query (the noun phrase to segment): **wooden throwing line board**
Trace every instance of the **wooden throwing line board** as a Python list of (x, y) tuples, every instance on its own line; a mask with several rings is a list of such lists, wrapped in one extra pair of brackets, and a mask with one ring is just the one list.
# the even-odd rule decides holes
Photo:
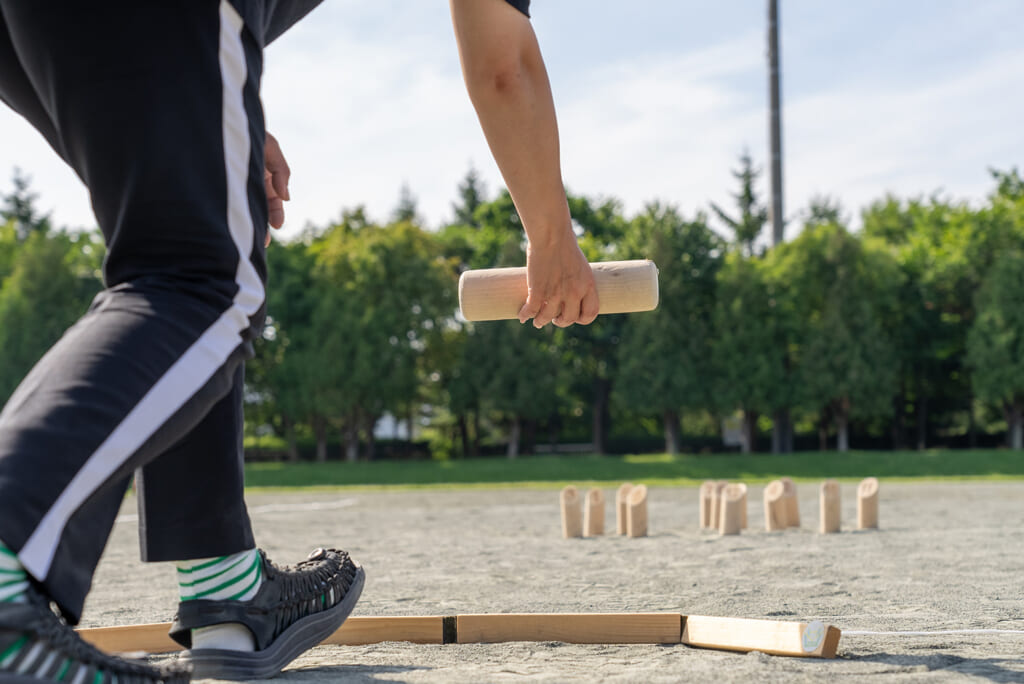
[[(552, 614), (475, 614), (452, 616), (396, 617), (351, 617), (322, 644), (361, 645), (390, 641), (432, 644), (496, 643), (518, 641), (551, 641), (582, 644), (682, 644), (695, 647), (743, 652), (755, 651), (782, 656), (835, 658), (841, 633), (838, 628), (814, 620), (810, 623), (724, 617), (686, 616), (676, 613), (558, 613)], [(81, 637), (102, 650), (117, 653), (139, 652), (166, 653), (181, 650), (181, 646), (168, 637), (170, 622), (78, 630)]]

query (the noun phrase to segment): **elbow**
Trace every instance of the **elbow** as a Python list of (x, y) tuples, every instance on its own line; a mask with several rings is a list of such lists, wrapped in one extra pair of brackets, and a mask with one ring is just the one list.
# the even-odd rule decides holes
[(515, 97), (524, 90), (529, 79), (528, 67), (524, 59), (519, 55), (484, 64), (473, 70), (470, 80), (470, 89), (474, 98), (501, 99)]

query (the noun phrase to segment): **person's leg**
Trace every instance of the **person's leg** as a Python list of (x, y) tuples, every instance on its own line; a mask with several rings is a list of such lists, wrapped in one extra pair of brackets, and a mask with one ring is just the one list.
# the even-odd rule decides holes
[[(140, 3), (129, 1), (94, 4), (46, 1), (27, 3), (4, 0), (0, 6), (17, 57), (57, 132), (58, 147), (89, 187), (97, 217), (109, 245), (105, 273), (109, 289), (99, 295), (88, 313), (51, 349), (13, 395), (0, 416), (0, 538), (71, 621), (76, 621), (130, 472), (173, 446), (230, 390), (239, 361), (251, 353), (250, 341), (260, 326), (263, 305), (265, 200), (262, 190), (263, 125), (257, 90), (262, 57), (256, 44), (245, 37), (239, 17), (227, 3)], [(6, 79), (0, 85), (6, 102), (16, 89)]]
[(196, 427), (166, 452), (141, 468), (136, 477), (140, 523), (139, 531), (142, 559), (147, 562), (176, 561), (211, 558), (254, 549), (255, 543), (243, 495), (244, 480), (242, 432), (243, 422), (242, 401), (244, 370), (240, 367), (236, 370), (232, 390), (213, 407)]

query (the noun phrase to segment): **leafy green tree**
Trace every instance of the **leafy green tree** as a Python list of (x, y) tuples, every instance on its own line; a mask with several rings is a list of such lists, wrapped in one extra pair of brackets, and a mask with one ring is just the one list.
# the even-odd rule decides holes
[(16, 254), (13, 268), (0, 287), (0, 348), (4, 352), (0, 359), (0, 397), (5, 403), (21, 380), (49, 347), (53, 345), (68, 327), (84, 314), (91, 300), (102, 288), (94, 270), (81, 267), (90, 261), (80, 253), (82, 245), (91, 243), (91, 239), (73, 237), (64, 233), (48, 234), (39, 230), (26, 236)]
[(787, 273), (793, 288), (793, 301), (797, 303), (801, 329), (798, 333), (794, 383), (799, 402), (821, 414), (823, 426), (830, 419), (835, 421), (840, 452), (848, 449), (849, 422), (853, 418), (868, 418), (889, 414), (892, 391), (896, 385), (897, 360), (894, 342), (883, 324), (888, 312), (894, 309), (901, 276), (896, 261), (884, 250), (857, 238), (839, 224), (806, 225), (801, 236), (781, 249), (776, 267)]
[(773, 272), (770, 265), (777, 252), (771, 252), (766, 261), (745, 258), (737, 253), (730, 254), (718, 275), (714, 317), (715, 341), (712, 353), (715, 371), (714, 400), (710, 405), (729, 411), (740, 409), (743, 414), (743, 451), (754, 450), (758, 416), (790, 409), (794, 400), (790, 378), (790, 349), (795, 336), (794, 301), (784, 273)]
[(744, 151), (740, 158), (740, 168), (731, 172), (740, 185), (739, 192), (733, 195), (739, 214), (735, 217), (731, 216), (715, 203), (711, 203), (712, 210), (732, 231), (736, 245), (745, 256), (755, 255), (755, 244), (768, 220), (768, 209), (758, 196), (755, 185), (762, 171), (754, 168), (752, 159), (748, 151)]
[(295, 461), (298, 457), (297, 438), (305, 425), (312, 429), (316, 440), (316, 459), (322, 461), (327, 459), (327, 418), (317, 400), (313, 382), (318, 375), (315, 355), (318, 345), (312, 326), (312, 314), (317, 302), (314, 272), (313, 235), (305, 239), (285, 243), (274, 241), (267, 250), (268, 270), (270, 277), (267, 299), (267, 318), (263, 338), (256, 346), (256, 357), (246, 364), (247, 395), (250, 399), (250, 423), (269, 424), (288, 441), (288, 458)]
[(16, 167), (12, 177), (13, 190), (8, 194), (4, 195), (0, 212), (0, 221), (13, 221), (19, 240), (25, 240), (31, 232), (48, 232), (51, 228), (50, 218), (49, 214), (44, 215), (39, 213), (37, 206), (38, 194), (30, 189), (31, 179)]
[(1012, 449), (1024, 449), (1024, 309), (1021, 305), (1021, 294), (1024, 290), (1024, 254), (1020, 251), (1009, 251), (998, 257), (976, 297), (977, 316), (968, 334), (968, 359), (973, 371), (973, 384), (978, 398), (1001, 405), (1009, 428), (1008, 443)]
[(476, 216), (477, 209), (487, 201), (485, 186), (481, 180), (476, 169), (471, 167), (458, 187), (459, 202), (451, 204), (454, 214), (454, 224), (480, 228), (480, 223)]
[(397, 205), (392, 214), (392, 221), (396, 223), (405, 222), (410, 222), (414, 223), (418, 221), (417, 213), (418, 209), (416, 198), (407, 184), (403, 184), (400, 190), (399, 200)]
[(716, 274), (722, 262), (722, 241), (708, 228), (702, 215), (692, 222), (684, 220), (675, 208), (652, 204), (631, 222), (630, 242), (636, 243), (633, 253), (624, 256), (647, 256), (659, 266), (660, 306), (653, 312), (631, 316), (623, 328), (623, 338), (618, 350), (616, 393), (619, 402), (637, 412), (655, 415), (662, 419), (668, 453), (678, 453), (681, 447), (680, 410), (701, 411), (715, 404), (713, 366), (709, 361), (716, 343), (713, 321), (716, 290)]
[(368, 226), (355, 232), (339, 229), (329, 232), (317, 249), (317, 303), (312, 315), (312, 329), (317, 342), (318, 376), (314, 382), (322, 392), (323, 405), (345, 425), (347, 459), (355, 460), (361, 429), (371, 440), (374, 426), (385, 411), (397, 416), (411, 415), (418, 406), (423, 369), (421, 360), (427, 346), (441, 340), (440, 330), (455, 308), (455, 281), (431, 236), (410, 222), (400, 222), (386, 227)]

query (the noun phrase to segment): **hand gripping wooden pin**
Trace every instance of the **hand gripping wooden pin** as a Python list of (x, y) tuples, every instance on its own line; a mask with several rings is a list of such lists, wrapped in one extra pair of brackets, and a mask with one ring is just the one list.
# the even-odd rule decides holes
[[(469, 270), (462, 273), (459, 283), (459, 298), (461, 314), (468, 321), (515, 320), (527, 298), (527, 279), (525, 267)], [(626, 313), (654, 310), (658, 305), (659, 297), (657, 268), (651, 260), (625, 261), (591, 263), (600, 304), (599, 314)]]

